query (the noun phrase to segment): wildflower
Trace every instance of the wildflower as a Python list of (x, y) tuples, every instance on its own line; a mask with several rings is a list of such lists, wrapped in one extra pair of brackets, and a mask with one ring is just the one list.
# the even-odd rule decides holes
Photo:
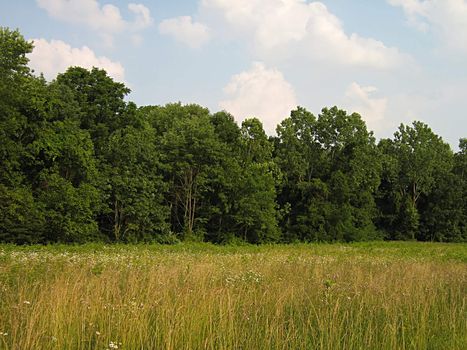
[(95, 334), (98, 336), (102, 334), (98, 331), (95, 332)]
[(0, 336), (6, 336), (9, 334), (6, 332), (0, 332)]
[(109, 345), (109, 349), (118, 349), (118, 344), (115, 342), (110, 341)]
[(32, 302), (26, 300), (22, 302), (24, 303), (22, 304), (30, 305), (31, 303)]

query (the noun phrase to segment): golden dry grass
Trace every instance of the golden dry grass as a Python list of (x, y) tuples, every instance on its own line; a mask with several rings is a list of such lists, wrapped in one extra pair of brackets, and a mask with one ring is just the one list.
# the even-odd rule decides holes
[(27, 248), (0, 246), (0, 349), (328, 349), (467, 349), (466, 289), (466, 245), (405, 244), (378, 243), (362, 245), (306, 245), (251, 247), (222, 247), (182, 245), (175, 247), (139, 246), (33, 247)]

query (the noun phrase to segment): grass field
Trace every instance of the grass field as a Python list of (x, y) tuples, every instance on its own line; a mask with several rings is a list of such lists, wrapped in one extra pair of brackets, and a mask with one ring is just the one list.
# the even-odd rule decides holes
[(323, 349), (467, 349), (467, 244), (395, 243), (363, 243), (359, 244), (224, 247), (200, 244), (168, 246), (108, 246), (102, 245), (31, 247), (0, 246), (0, 349)]

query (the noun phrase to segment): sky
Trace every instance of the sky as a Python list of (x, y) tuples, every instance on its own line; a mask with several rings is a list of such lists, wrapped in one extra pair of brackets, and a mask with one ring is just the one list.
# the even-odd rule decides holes
[(0, 26), (19, 29), (26, 39), (34, 41), (35, 49), (29, 56), (30, 64), (36, 74), (42, 73), (50, 81), (70, 66), (97, 67), (105, 69), (114, 79), (125, 83), (132, 91), (128, 98), (139, 105), (163, 105), (171, 102), (196, 103), (209, 108), (213, 112), (225, 110), (233, 114), (238, 122), (248, 117), (259, 117), (267, 133), (273, 136), (277, 124), (289, 115), (296, 106), (302, 106), (317, 115), (323, 107), (337, 106), (350, 112), (359, 112), (377, 138), (391, 137), (401, 123), (408, 124), (415, 120), (424, 121), (456, 150), (460, 137), (467, 137), (467, 0), (328, 0), (316, 1), (294, 0), (131, 0), (2, 0), (0, 4)]

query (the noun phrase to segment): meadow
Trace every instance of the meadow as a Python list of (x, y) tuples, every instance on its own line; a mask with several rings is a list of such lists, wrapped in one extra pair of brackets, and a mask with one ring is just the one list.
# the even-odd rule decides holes
[(208, 244), (181, 244), (172, 246), (136, 245), (27, 246), (0, 245), (0, 349), (315, 349), (467, 349), (467, 244), (405, 243), (376, 243), (239, 246), (216, 246)]

